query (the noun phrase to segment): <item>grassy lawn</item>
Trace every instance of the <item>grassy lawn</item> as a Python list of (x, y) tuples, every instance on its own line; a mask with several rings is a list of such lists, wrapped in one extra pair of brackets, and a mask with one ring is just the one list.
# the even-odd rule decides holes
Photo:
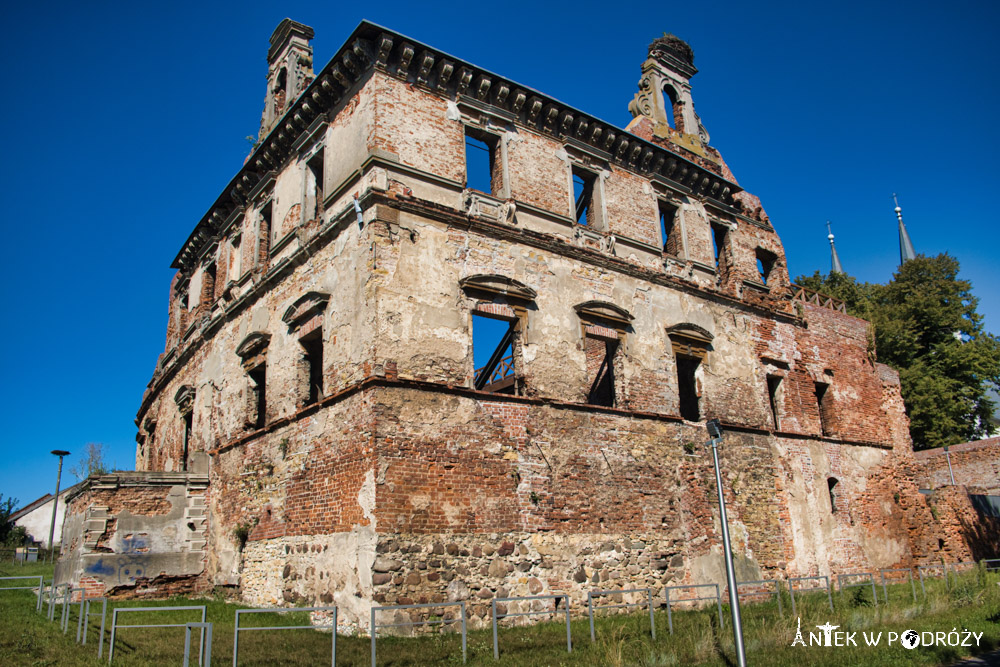
[[(914, 603), (909, 583), (889, 586), (890, 604), (882, 604), (882, 587), (877, 586), (880, 605), (872, 605), (871, 590), (856, 589), (834, 595), (835, 611), (831, 613), (823, 593), (796, 599), (806, 643), (812, 630), (829, 621), (841, 631), (856, 632), (857, 647), (792, 646), (797, 625), (786, 593), (781, 616), (775, 601), (742, 605), (745, 643), (749, 665), (940, 665), (1000, 647), (1000, 573), (969, 572), (950, 585), (941, 580), (928, 581), (926, 600), (917, 582), (918, 603)], [(555, 622), (499, 630), (500, 661), (494, 661), (490, 628), (468, 632), (469, 665), (734, 665), (735, 659), (728, 607), (723, 606), (724, 627), (720, 628), (715, 608), (673, 613), (674, 635), (669, 634), (666, 611), (655, 612), (657, 640), (650, 639), (648, 613), (600, 616), (596, 622), (597, 642), (591, 643), (587, 616), (572, 620), (573, 653), (567, 653), (565, 625)], [(96, 659), (100, 617), (90, 620), (87, 646), (76, 645), (77, 606), (73, 606), (67, 635), (34, 610), (34, 594), (29, 591), (0, 592), (0, 665), (106, 665), (108, 645), (105, 641), (103, 662)], [(239, 665), (324, 664), (331, 652), (330, 632), (290, 630), (241, 633)], [(461, 644), (458, 632), (410, 638), (386, 637), (377, 640), (379, 665), (461, 664)], [(130, 665), (180, 664), (183, 652), (183, 628), (119, 630), (115, 651), (115, 664)], [(107, 626), (110, 630), (111, 608), (130, 607), (207, 605), (207, 620), (213, 623), (213, 665), (226, 665), (232, 662), (234, 611), (242, 607), (216, 599), (176, 599), (161, 601), (115, 601), (109, 605)], [(901, 633), (905, 630), (949, 632), (953, 629), (983, 634), (978, 647), (944, 646), (905, 648), (898, 642), (886, 647), (886, 632)], [(337, 636), (338, 665), (370, 664), (369, 638)], [(161, 612), (149, 616), (136, 611), (119, 620), (127, 624), (178, 623), (199, 619), (194, 612)], [(245, 625), (308, 625), (306, 613), (287, 615), (255, 615), (240, 622)], [(42, 565), (11, 566), (0, 566), (0, 576), (51, 575), (51, 567)], [(884, 633), (878, 647), (865, 646), (861, 632)]]

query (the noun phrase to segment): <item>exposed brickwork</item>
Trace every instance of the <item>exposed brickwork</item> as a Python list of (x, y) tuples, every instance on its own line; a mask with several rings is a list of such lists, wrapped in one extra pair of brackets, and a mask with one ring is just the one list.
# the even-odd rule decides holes
[[(694, 112), (688, 92), (673, 101), (675, 129), (641, 114), (623, 131), (430, 50), (416, 54), (402, 37), (365, 24), (300, 99), (269, 95), (259, 148), (177, 257), (165, 347), (140, 408), (137, 468), (208, 476), (208, 492), (185, 496), (189, 514), (205, 516), (203, 556), (186, 580), (163, 569), (116, 593), (132, 595), (225, 584), (253, 604), (338, 604), (347, 627), (364, 629), (370, 605), (466, 599), (478, 623), (493, 597), (566, 591), (582, 602), (589, 587), (636, 587), (723, 581), (718, 511), (704, 419), (718, 416), (728, 429), (719, 454), (740, 579), (847, 572), (969, 557), (988, 548), (976, 518), (954, 493), (929, 500), (919, 493), (897, 374), (873, 359), (868, 323), (833, 310), (792, 300), (782, 243), (758, 199), (740, 189)], [(474, 390), (473, 313), (514, 320), (515, 397)], [(491, 194), (466, 189), (465, 136), (486, 133), (495, 144)], [(78, 500), (77, 515), (99, 502), (156, 519), (155, 497), (118, 490)], [(575, 222), (573, 169), (595, 179), (588, 225)], [(608, 347), (614, 341), (613, 402), (589, 393)], [(305, 337), (321, 345), (320, 391), (311, 396)], [(681, 419), (681, 375), (694, 385), (700, 422)], [(258, 387), (247, 371), (266, 365), (264, 420), (257, 422)], [(676, 213), (669, 248), (661, 247), (659, 204)], [(125, 529), (121, 513), (108, 518), (104, 549)], [(186, 456), (184, 450), (185, 400), (194, 406)], [(726, 232), (716, 268), (712, 227)], [(320, 150), (325, 157), (319, 183), (309, 181)], [(772, 410), (767, 377), (780, 379)], [(677, 366), (697, 358), (693, 379)], [(293, 47), (307, 49), (304, 25)], [(757, 269), (759, 256), (771, 268), (765, 279)]]

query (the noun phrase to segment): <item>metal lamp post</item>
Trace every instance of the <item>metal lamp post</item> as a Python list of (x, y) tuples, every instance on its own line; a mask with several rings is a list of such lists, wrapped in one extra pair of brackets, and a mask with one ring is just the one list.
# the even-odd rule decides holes
[(946, 455), (949, 471), (951, 483), (952, 487), (956, 485), (955, 478), (953, 472), (950, 456), (949, 450), (949, 446), (944, 446), (944, 451)]
[(711, 445), (717, 486), (727, 579), (735, 644), (739, 667), (746, 667), (746, 661), (740, 613), (739, 601), (731, 550), (727, 516), (722, 484), (717, 447), (722, 439), (722, 428), (718, 418), (707, 421), (706, 426), (711, 439), (707, 444)]
[(50, 453), (59, 457), (59, 465), (57, 475), (57, 479), (50, 530), (49, 541), (49, 561), (51, 562), (53, 558), (54, 544), (54, 531), (56, 520), (58, 506), (61, 477), (61, 473), (63, 462), (63, 457), (68, 456), (70, 452), (63, 450), (52, 450)]

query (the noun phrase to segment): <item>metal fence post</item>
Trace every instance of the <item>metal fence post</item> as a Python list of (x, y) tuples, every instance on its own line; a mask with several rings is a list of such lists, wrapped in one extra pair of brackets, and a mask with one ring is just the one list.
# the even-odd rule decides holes
[(566, 619), (567, 644), (567, 648), (568, 652), (572, 653), (572, 644), (571, 637), (570, 618), (569, 599), (567, 595), (565, 598), (566, 602), (566, 607), (565, 611)]
[(496, 606), (496, 599), (494, 598), (491, 602), (492, 629), (493, 637), (493, 651), (495, 660), (499, 660), (498, 647), (497, 613)]

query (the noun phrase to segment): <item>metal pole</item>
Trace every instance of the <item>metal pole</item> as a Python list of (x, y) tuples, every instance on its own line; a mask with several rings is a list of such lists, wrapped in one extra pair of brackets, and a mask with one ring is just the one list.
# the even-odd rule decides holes
[(949, 447), (945, 445), (944, 450), (946, 455), (950, 476), (952, 486), (956, 486), (956, 484), (954, 476), (951, 462), (950, 457)]
[(731, 551), (727, 516), (718, 456), (717, 446), (721, 438), (713, 438), (710, 442), (712, 450), (720, 509), (720, 515), (723, 539), (724, 552), (735, 643), (739, 667), (746, 667), (746, 660), (742, 632), (739, 603)]
[(61, 476), (61, 471), (63, 463), (63, 457), (70, 453), (62, 450), (53, 450), (51, 453), (59, 457), (59, 463), (57, 475), (57, 482), (55, 492), (49, 539), (49, 562), (53, 561), (54, 541), (54, 531), (58, 507)]

